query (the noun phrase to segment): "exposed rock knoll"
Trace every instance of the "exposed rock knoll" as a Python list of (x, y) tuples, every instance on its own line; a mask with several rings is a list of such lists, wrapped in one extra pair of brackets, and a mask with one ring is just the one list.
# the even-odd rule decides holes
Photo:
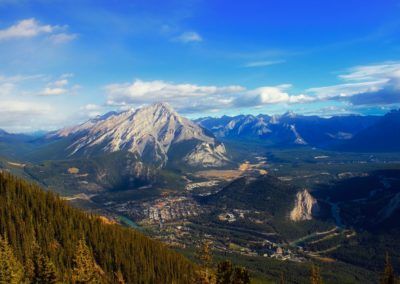
[(296, 221), (312, 220), (315, 215), (319, 212), (319, 208), (317, 200), (313, 197), (311, 195), (307, 190), (303, 190), (303, 191), (297, 193), (296, 196), (295, 205), (293, 209), (290, 213), (290, 219), (293, 221), (298, 222)]

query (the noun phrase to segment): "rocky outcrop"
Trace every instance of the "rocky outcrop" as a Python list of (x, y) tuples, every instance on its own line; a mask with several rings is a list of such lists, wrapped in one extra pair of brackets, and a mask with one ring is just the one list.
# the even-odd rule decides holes
[(306, 189), (296, 194), (295, 206), (294, 207), (290, 213), (290, 220), (297, 222), (298, 221), (312, 220), (314, 216), (318, 214), (319, 210), (319, 206), (317, 201)]

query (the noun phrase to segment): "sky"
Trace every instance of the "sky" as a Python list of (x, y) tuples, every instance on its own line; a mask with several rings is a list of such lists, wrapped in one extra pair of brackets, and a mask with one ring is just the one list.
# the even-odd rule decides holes
[(13, 132), (30, 132), (40, 130), (51, 130), (76, 124), (111, 110), (121, 110), (136, 108), (156, 102), (168, 102), (181, 114), (191, 118), (210, 116), (249, 114), (280, 114), (290, 110), (300, 114), (326, 116), (351, 114), (380, 115), (400, 106), (400, 0), (337, 0), (333, 1), (307, 0), (245, 0), (211, 0), (160, 1), (150, 0), (131, 1), (113, 0), (0, 0), (0, 128)]

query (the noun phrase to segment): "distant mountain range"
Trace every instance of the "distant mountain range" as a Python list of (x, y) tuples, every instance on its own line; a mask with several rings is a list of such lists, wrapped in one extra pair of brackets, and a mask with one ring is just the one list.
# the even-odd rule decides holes
[(79, 125), (48, 133), (40, 138), (36, 135), (12, 134), (0, 130), (0, 155), (35, 161), (65, 159), (100, 156), (104, 154), (123, 152), (133, 155), (136, 160), (160, 169), (172, 163), (194, 167), (219, 167), (227, 165), (231, 162), (223, 141), (257, 142), (267, 146), (287, 147), (300, 146), (309, 146), (332, 150), (373, 152), (375, 151), (400, 151), (400, 110), (391, 111), (384, 116), (336, 116), (328, 118), (299, 115), (289, 112), (282, 115), (255, 115), (223, 116), (218, 118), (206, 117), (192, 121), (181, 116), (166, 103), (158, 103), (143, 108), (121, 112), (110, 112), (87, 121)]
[(284, 146), (307, 145), (315, 147), (327, 148), (348, 151), (396, 151), (400, 150), (400, 111), (393, 111), (383, 116), (359, 116), (355, 115), (343, 116), (335, 116), (330, 118), (326, 118), (315, 116), (307, 116), (299, 115), (289, 112), (282, 115), (271, 116), (265, 115), (241, 115), (232, 117), (226, 116), (215, 118), (210, 117), (197, 119), (196, 122), (211, 131), (217, 138), (231, 140), (250, 140), (262, 142), (267, 145)]

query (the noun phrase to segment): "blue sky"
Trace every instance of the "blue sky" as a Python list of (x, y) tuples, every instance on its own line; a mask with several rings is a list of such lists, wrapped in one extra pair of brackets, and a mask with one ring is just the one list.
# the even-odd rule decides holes
[(181, 1), (114, 1), (0, 0), (0, 128), (15, 132), (57, 128), (77, 123), (106, 111), (134, 108), (158, 101), (167, 101), (184, 115), (191, 117), (246, 113), (263, 113), (274, 114), (292, 110), (298, 113), (328, 115), (353, 113), (362, 114), (381, 114), (400, 106), (400, 0), (362, 1), (252, 1), (191, 0)]

